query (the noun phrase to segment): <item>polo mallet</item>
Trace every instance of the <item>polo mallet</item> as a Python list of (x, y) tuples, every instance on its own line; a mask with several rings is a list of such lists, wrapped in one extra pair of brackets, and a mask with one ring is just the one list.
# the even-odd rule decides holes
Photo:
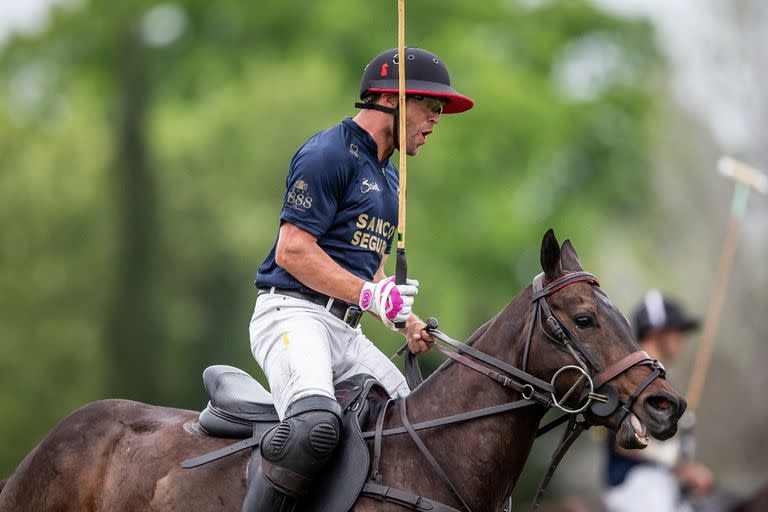
[[(768, 194), (768, 177), (760, 171), (746, 164), (728, 157), (722, 157), (718, 163), (719, 173), (736, 181), (731, 208), (731, 217), (723, 246), (717, 271), (714, 290), (711, 297), (700, 343), (687, 388), (687, 399), (690, 415), (686, 425), (680, 425), (684, 429), (692, 429), (695, 422), (695, 411), (699, 405), (712, 354), (715, 336), (717, 331), (723, 307), (728, 282), (733, 264), (742, 224), (746, 213), (750, 189), (753, 188), (765, 195)], [(693, 445), (682, 447), (682, 455), (689, 458), (693, 456)]]
[[(405, 68), (406, 64), (405, 51), (405, 0), (398, 0), (398, 62), (399, 70), (398, 91), (399, 109), (398, 118), (399, 131), (397, 135), (399, 143), (399, 200), (397, 238), (397, 247), (395, 283), (403, 286), (407, 281), (407, 262), (405, 250), (406, 212), (406, 184), (407, 180), (406, 159), (406, 92), (405, 82), (406, 73)], [(406, 322), (396, 322), (394, 327), (401, 329), (406, 326)]]

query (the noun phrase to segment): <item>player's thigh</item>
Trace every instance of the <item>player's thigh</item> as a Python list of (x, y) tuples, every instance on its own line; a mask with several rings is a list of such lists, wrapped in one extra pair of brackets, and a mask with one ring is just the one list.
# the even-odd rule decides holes
[(373, 375), (387, 390), (393, 398), (407, 396), (410, 392), (404, 377), (396, 365), (377, 348), (365, 335), (360, 332), (349, 342), (345, 360), (346, 364), (342, 375), (335, 380), (339, 381), (358, 373), (365, 373)]
[(276, 407), (281, 417), (288, 405), (303, 397), (317, 394), (333, 398), (333, 364), (331, 358), (331, 338), (325, 324), (312, 308), (294, 307), (285, 304), (271, 312), (263, 318), (253, 321), (250, 329), (252, 350), (257, 361), (265, 372)]

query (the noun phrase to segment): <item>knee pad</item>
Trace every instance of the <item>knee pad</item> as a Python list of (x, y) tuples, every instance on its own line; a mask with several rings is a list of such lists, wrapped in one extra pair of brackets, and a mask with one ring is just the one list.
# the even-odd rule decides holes
[(340, 406), (335, 400), (321, 396), (311, 396), (299, 400), (288, 408), (285, 420), (263, 435), (260, 445), (263, 472), (265, 477), (273, 486), (289, 495), (298, 496), (304, 495), (312, 481), (325, 466), (337, 445), (341, 436)]

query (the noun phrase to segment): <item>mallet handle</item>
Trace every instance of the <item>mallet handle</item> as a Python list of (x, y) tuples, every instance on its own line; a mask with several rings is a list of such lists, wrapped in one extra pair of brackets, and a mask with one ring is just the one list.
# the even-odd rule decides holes
[(728, 281), (734, 260), (742, 223), (746, 214), (748, 198), (752, 188), (764, 194), (768, 194), (768, 177), (757, 169), (735, 159), (725, 156), (718, 161), (718, 169), (721, 174), (735, 180), (736, 183), (731, 206), (731, 218), (722, 250), (713, 294), (710, 301), (700, 344), (688, 384), (688, 397), (689, 410), (695, 410), (699, 405), (712, 354), (715, 336), (718, 328), (726, 293)]
[(724, 303), (730, 272), (733, 264), (743, 218), (735, 216), (731, 218), (722, 251), (716, 277), (715, 289), (711, 298), (706, 317), (700, 344), (688, 384), (688, 393), (687, 400), (689, 409), (696, 410), (699, 406), (704, 385), (710, 362), (716, 335)]
[[(406, 89), (405, 85), (406, 73), (405, 69), (407, 60), (405, 54), (405, 0), (398, 0), (398, 54), (399, 78), (398, 82), (399, 118), (399, 131), (397, 135), (399, 143), (399, 198), (396, 271), (396, 284), (406, 284), (407, 276), (407, 262), (405, 252), (406, 200), (406, 189), (407, 177), (406, 158), (407, 154), (406, 149)], [(405, 322), (398, 322), (394, 325), (399, 329), (406, 327)]]

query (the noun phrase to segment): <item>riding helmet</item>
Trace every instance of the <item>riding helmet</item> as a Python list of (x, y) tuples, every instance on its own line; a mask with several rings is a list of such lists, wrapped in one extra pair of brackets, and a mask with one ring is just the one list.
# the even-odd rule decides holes
[[(447, 68), (437, 56), (430, 52), (420, 48), (407, 47), (405, 51), (407, 60), (406, 65), (406, 79), (405, 83), (406, 93), (441, 98), (447, 101), (444, 108), (443, 113), (447, 114), (464, 112), (472, 108), (474, 103), (472, 99), (459, 93), (451, 87), (450, 77)], [(360, 87), (360, 98), (364, 99), (368, 93), (392, 93), (397, 94), (399, 90), (399, 62), (398, 49), (394, 48), (383, 52), (376, 56), (365, 68)]]

